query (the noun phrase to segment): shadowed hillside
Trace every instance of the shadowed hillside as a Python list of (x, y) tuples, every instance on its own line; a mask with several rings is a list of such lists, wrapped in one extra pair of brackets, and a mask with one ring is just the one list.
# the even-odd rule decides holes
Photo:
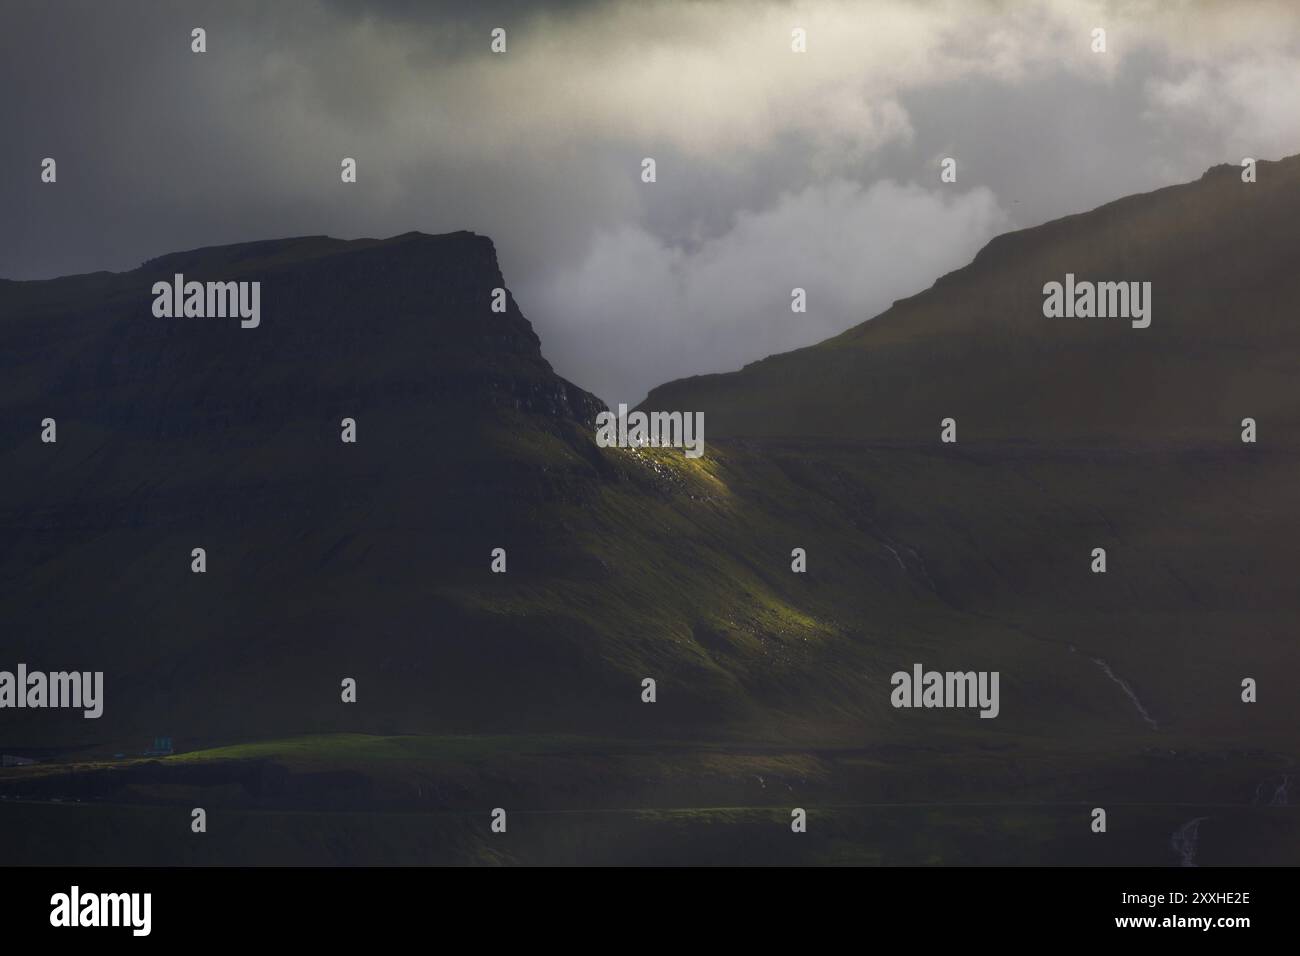
[[(643, 407), (703, 409), (712, 436), (825, 436), (931, 442), (943, 417), (958, 418), (962, 442), (991, 440), (1062, 443), (1110, 439), (1141, 443), (1236, 441), (1243, 416), (1267, 423), (1267, 445), (1296, 445), (1300, 430), (1294, 371), (1300, 366), (1300, 269), (1300, 156), (1258, 165), (1258, 182), (1243, 184), (1239, 166), (1214, 166), (1198, 181), (1118, 200), (1093, 211), (996, 237), (967, 266), (939, 279), (931, 289), (896, 303), (885, 313), (819, 345), (755, 362), (739, 373), (699, 376), (653, 389)], [(1068, 271), (1081, 281), (1150, 281), (1154, 290), (1151, 327), (1140, 330), (1117, 318), (1044, 318), (1043, 284), (1062, 280)]]
[[(1255, 186), (1222, 167), (1200, 180), (995, 240), (968, 266), (876, 319), (814, 348), (654, 390), (645, 407), (705, 411), (706, 454), (595, 447), (592, 424), (600, 403), (553, 373), (523, 315), (490, 311), (492, 289), (505, 285), (489, 240), (467, 233), (346, 242), (317, 237), (200, 250), (155, 259), (134, 272), (0, 285), (0, 407), (4, 407), (0, 666), (105, 671), (105, 716), (10, 710), (0, 715), (0, 749), (43, 762), (0, 772), (0, 823), (21, 856), (48, 854), (57, 798), (101, 805), (59, 850), (62, 859), (185, 862), (711, 862), (1171, 862), (1170, 833), (1200, 815), (1207, 861), (1293, 863), (1300, 851), (1289, 791), (1300, 713), (1294, 694), (1299, 461), (1294, 210), (1300, 203), (1300, 163), (1262, 164)], [(1001, 672), (1001, 714), (891, 708), (889, 675), (913, 665)], [(1154, 282), (1154, 322), (1043, 318), (1041, 287), (1065, 275)], [(236, 319), (153, 318), (151, 285), (179, 271), (189, 279), (262, 281), (262, 326), (243, 330)], [(238, 816), (240, 838), (198, 852), (137, 835), (198, 803)], [(515, 844), (485, 839), (479, 816), (501, 803), (538, 815)], [(826, 823), (806, 845), (775, 844), (794, 805)], [(1114, 841), (1089, 841), (1087, 808), (1114, 804)], [(130, 759), (157, 733), (174, 736), (180, 754), (160, 760)], [(1241, 677), (1260, 679), (1259, 703), (1240, 702)], [(1260, 443), (1241, 444), (1239, 420), (1258, 419)], [(940, 418), (958, 419), (959, 443), (939, 442)], [(1108, 549), (1107, 574), (1089, 572), (1092, 548)], [(190, 573), (191, 548), (207, 548), (207, 573)], [(342, 678), (358, 680), (357, 703), (339, 701)], [(57, 444), (40, 442), (43, 418), (58, 420)], [(808, 573), (791, 573), (793, 547), (807, 549)], [(342, 418), (357, 420), (357, 443), (340, 442)], [(495, 547), (508, 550), (508, 573), (490, 572)], [(657, 680), (657, 702), (641, 702), (642, 678)], [(268, 844), (265, 828), (304, 836)]]

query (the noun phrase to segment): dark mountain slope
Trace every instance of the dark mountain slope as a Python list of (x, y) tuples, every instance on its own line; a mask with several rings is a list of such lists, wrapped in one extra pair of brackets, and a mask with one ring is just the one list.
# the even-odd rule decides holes
[[(962, 659), (980, 646), (1027, 682), (1018, 691), (1036, 715), (1077, 713), (1076, 733), (1114, 707), (1156, 738), (1174, 731), (1244, 749), (1279, 746), (1295, 754), (1300, 717), (1289, 690), (1299, 675), (1293, 631), (1300, 614), (1300, 501), (1293, 492), (1300, 475), (1300, 270), (1300, 157), (1260, 165), (1258, 183), (1242, 184), (1238, 167), (1217, 166), (1196, 182), (1118, 201), (1088, 213), (996, 238), (968, 265), (882, 315), (822, 344), (755, 363), (740, 372), (681, 380), (652, 391), (643, 409), (702, 410), (714, 444), (784, 468), (805, 497), (772, 503), (794, 511), (810, 499), (827, 503), (857, 532), (809, 584), (856, 566), (862, 587), (890, 572), (915, 583), (962, 620), (926, 658)], [(1155, 308), (1151, 328), (1137, 329), (1121, 318), (1044, 318), (1042, 287), (1071, 271), (1080, 280), (1151, 281)], [(1110, 696), (1058, 662), (1020, 657), (1026, 649), (965, 637), (976, 624), (1009, 628), (1032, 646), (1054, 647), (1096, 669)], [(898, 594), (864, 612), (922, 657), (923, 631)], [(1240, 681), (1262, 673), (1288, 699), (1266, 708), (1240, 701)], [(940, 444), (940, 420), (957, 419), (959, 443)], [(1241, 443), (1241, 419), (1256, 418), (1261, 441)], [(1107, 574), (1089, 572), (1093, 547), (1108, 550)], [(807, 524), (801, 536), (830, 547), (837, 536), (817, 537)], [(882, 561), (868, 573), (863, 565), (869, 553)]]
[[(390, 727), (403, 708), (417, 709), (415, 692), (384, 699), (382, 673), (413, 682), (422, 669), (455, 675), (464, 658), (501, 664), (491, 636), (472, 649), (454, 612), (437, 604), (436, 592), (472, 568), (486, 571), (492, 547), (508, 546), (520, 571), (543, 559), (551, 535), (541, 512), (559, 501), (589, 498), (598, 464), (589, 435), (598, 401), (553, 374), (528, 323), (513, 305), (499, 315), (488, 308), (492, 289), (504, 285), (489, 240), (460, 233), (347, 243), (319, 238), (258, 243), (163, 256), (130, 273), (8, 285), (0, 292), (4, 478), (0, 513), (7, 661), (38, 667), (106, 670), (110, 698), (101, 721), (70, 721), (58, 713), (11, 712), (6, 741), (38, 744), (70, 737), (126, 742), (148, 728), (190, 727), (193, 735), (311, 729), (325, 713)], [(261, 327), (242, 330), (237, 319), (153, 317), (151, 285), (177, 272), (193, 280), (260, 280)], [(347, 675), (369, 685), (372, 708), (349, 713), (338, 703), (338, 683)], [(527, 653), (503, 655), (506, 684), (514, 667), (525, 686), (534, 672)], [(58, 444), (40, 443), (40, 421), (57, 419)], [(208, 573), (190, 573), (193, 547), (207, 548)], [(340, 421), (356, 419), (358, 443), (342, 444)]]
[[(714, 442), (784, 466), (812, 497), (831, 503), (859, 530), (858, 546), (898, 557), (896, 569), (972, 622), (995, 623), (1092, 663), (1148, 731), (1186, 730), (1296, 748), (1300, 713), (1290, 701), (1271, 711), (1239, 701), (1240, 679), (1266, 672), (1284, 688), (1300, 677), (1292, 631), (1300, 615), (1300, 502), (1293, 490), (1300, 475), (1300, 228), (1300, 157), (1260, 163), (1258, 183), (1242, 183), (1238, 167), (1216, 166), (1199, 181), (1117, 201), (1093, 211), (996, 238), (968, 265), (877, 317), (817, 346), (765, 359), (739, 372), (675, 381), (653, 391), (642, 408), (702, 411)], [(1154, 319), (1146, 330), (1116, 318), (1045, 318), (1042, 285), (1069, 272), (1081, 279), (1151, 281)], [(1104, 704), (1071, 675), (1058, 684), (1049, 665), (1034, 665), (1031, 680), (1064, 696), (1040, 702), (1047, 712)], [(956, 418), (959, 443), (940, 443), (940, 421)], [(1242, 418), (1259, 422), (1259, 443), (1240, 442)], [(1106, 574), (1089, 572), (1093, 547), (1109, 553)], [(916, 620), (902, 612), (899, 639), (911, 643)]]
[[(782, 469), (720, 451), (694, 463), (675, 451), (598, 450), (591, 425), (599, 403), (552, 372), (518, 309), (490, 312), (491, 289), (504, 285), (488, 240), (463, 233), (344, 243), (320, 238), (255, 243), (165, 256), (131, 273), (12, 284), (1, 291), (5, 475), (0, 510), (5, 662), (37, 668), (105, 671), (105, 715), (91, 722), (61, 711), (6, 711), (0, 747), (41, 754), (66, 745), (130, 751), (163, 733), (184, 747), (324, 732), (544, 732), (833, 738), (874, 734), (895, 719), (882, 693), (863, 690), (865, 673), (879, 680), (898, 639), (864, 610), (938, 632), (953, 626), (952, 612), (914, 580), (830, 578), (811, 588), (789, 573), (789, 542), (813, 529), (851, 556), (859, 545), (833, 500), (790, 509)], [(181, 271), (190, 280), (260, 280), (262, 325), (243, 330), (236, 319), (153, 317), (153, 282)], [(651, 675), (664, 687), (656, 707), (640, 703), (641, 680)], [(356, 706), (338, 700), (343, 677), (359, 681)], [(492, 548), (508, 549), (508, 573), (489, 572)], [(58, 421), (57, 444), (38, 440), (46, 416)], [(339, 441), (344, 416), (357, 421), (357, 444)], [(207, 572), (190, 572), (194, 547), (207, 549)], [(846, 564), (874, 575), (875, 555)]]
[[(1255, 417), (1273, 441), (1293, 442), (1300, 431), (1295, 375), (1300, 365), (1300, 268), (1300, 157), (1259, 164), (1257, 183), (1242, 183), (1239, 167), (1216, 166), (1195, 182), (1123, 199), (1089, 212), (995, 238), (965, 267), (942, 278), (931, 289), (896, 303), (885, 313), (819, 345), (756, 362), (737, 373), (703, 376), (667, 384), (652, 391), (642, 407), (704, 410), (711, 435), (827, 436), (928, 442), (938, 434), (941, 418), (955, 417), (962, 441), (1000, 440), (1068, 443), (1114, 439), (1147, 443), (1184, 440), (1235, 441), (1243, 417)], [(1043, 284), (1063, 280), (1068, 271), (1081, 281), (1151, 281), (1153, 310), (1150, 328), (1139, 329), (1118, 318), (1044, 318)]]

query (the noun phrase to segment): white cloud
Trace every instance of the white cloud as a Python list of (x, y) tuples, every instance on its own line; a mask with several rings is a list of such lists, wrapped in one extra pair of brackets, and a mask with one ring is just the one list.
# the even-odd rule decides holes
[[(649, 388), (673, 377), (730, 369), (773, 353), (816, 343), (882, 311), (894, 300), (927, 288), (939, 275), (965, 263), (1006, 221), (991, 191), (979, 188), (959, 193), (882, 181), (867, 188), (842, 179), (783, 195), (767, 210), (739, 215), (730, 231), (690, 249), (665, 244), (637, 226), (628, 226), (600, 236), (583, 262), (555, 278), (515, 291), (526, 313), (547, 315), (548, 354), (565, 357), (557, 370), (592, 389), (608, 402), (637, 402)], [(791, 312), (791, 289), (807, 290), (808, 313)]]
[(1300, 142), (1300, 112), (1295, 103), (1300, 84), (1300, 57), (1274, 53), (1248, 59), (1244, 58), (1219, 65), (1192, 68), (1177, 80), (1153, 79), (1148, 85), (1149, 116), (1156, 121), (1202, 129), (1205, 148), (1218, 154), (1219, 160), (1233, 161), (1241, 156), (1276, 158), (1294, 151)]

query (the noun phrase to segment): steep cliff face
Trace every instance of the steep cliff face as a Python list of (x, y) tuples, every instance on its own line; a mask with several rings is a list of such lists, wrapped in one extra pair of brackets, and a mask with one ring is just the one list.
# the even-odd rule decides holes
[[(49, 514), (54, 526), (166, 520), (167, 501), (156, 493), (194, 493), (189, 512), (220, 522), (225, 502), (272, 503), (275, 510), (313, 508), (314, 496), (349, 484), (400, 485), (424, 467), (472, 470), (482, 460), (484, 442), (514, 416), (529, 429), (568, 443), (588, 429), (602, 403), (554, 374), (529, 323), (509, 298), (504, 314), (490, 310), (492, 291), (505, 285), (490, 241), (469, 232), (442, 236), (407, 234), (387, 241), (279, 240), (174, 254), (150, 261), (134, 272), (12, 284), (0, 291), (0, 339), (8, 368), (0, 394), (6, 413), (3, 451), (13, 459), (4, 509), (21, 524), (21, 515)], [(155, 317), (153, 285), (181, 273), (187, 281), (260, 282), (260, 325), (245, 329), (236, 317)], [(50, 447), (39, 442), (40, 421), (55, 418), (59, 441)], [(343, 418), (357, 421), (356, 446), (341, 443)], [(477, 494), (479, 481), (466, 471), (460, 492)]]
[[(383, 241), (344, 242), (320, 237), (252, 243), (173, 254), (152, 260), (133, 272), (10, 284), (0, 289), (6, 359), (13, 373), (4, 381), (3, 401), (16, 415), (61, 411), (147, 438), (254, 424), (260, 418), (318, 414), (326, 407), (356, 402), (375, 408), (428, 400), (431, 412), (506, 407), (579, 423), (589, 422), (602, 405), (555, 374), (541, 355), (539, 339), (509, 297), (504, 314), (490, 310), (493, 289), (505, 286), (490, 240), (468, 232), (436, 237), (413, 233)], [(177, 273), (189, 281), (261, 281), (261, 325), (241, 330), (239, 318), (153, 317), (154, 282), (171, 283)]]
[[(506, 546), (519, 577), (551, 538), (546, 509), (591, 498), (599, 462), (590, 432), (601, 402), (557, 375), (541, 355), (538, 338), (511, 298), (504, 313), (491, 310), (494, 289), (505, 287), (490, 240), (470, 233), (432, 236), (413, 233), (378, 242), (309, 238), (250, 243), (163, 256), (133, 271), (0, 286), (0, 405), (4, 412), (0, 562), (5, 594), (5, 659), (38, 667), (106, 670), (110, 697), (103, 720), (70, 723), (54, 713), (15, 713), (2, 729), (6, 742), (127, 738), (183, 722), (196, 732), (258, 734), (272, 727), (308, 729), (337, 708), (341, 678), (371, 675), (364, 727), (395, 726), (396, 713), (421, 711), (417, 689), (386, 695), (380, 670), (403, 682), (427, 668), (448, 677), (491, 661), (498, 651), (469, 643), (475, 629), (439, 603), (438, 590), (476, 570), (487, 580), (491, 549)], [(248, 329), (235, 317), (156, 317), (153, 285), (178, 273), (187, 281), (260, 282), (260, 323)], [(526, 680), (525, 655), (510, 655), (501, 680)], [(206, 549), (207, 572), (191, 573), (192, 549)], [(56, 443), (41, 442), (44, 419), (56, 421)], [(355, 422), (356, 443), (343, 442), (344, 418)]]

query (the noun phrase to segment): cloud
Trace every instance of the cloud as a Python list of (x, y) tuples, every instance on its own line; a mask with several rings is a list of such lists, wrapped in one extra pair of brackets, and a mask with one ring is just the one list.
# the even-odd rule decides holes
[(1185, 136), (1188, 129), (1203, 129), (1201, 152), (1217, 155), (1219, 159), (1231, 161), (1246, 156), (1274, 158), (1295, 149), (1300, 140), (1300, 111), (1296, 107), (1296, 91), (1300, 89), (1300, 57), (1271, 53), (1248, 59), (1244, 58), (1216, 66), (1194, 67), (1177, 79), (1154, 79), (1148, 84), (1149, 116), (1156, 121), (1181, 128)]
[[(1300, 113), (1291, 108), (1300, 56), (1300, 10), (1288, 2), (1106, 2), (1102, 0), (645, 0), (461, 3), (450, 0), (218, 0), (78, 2), (16, 4), (5, 22), (0, 164), (0, 276), (20, 278), (129, 267), (167, 251), (278, 236), (327, 233), (345, 238), (470, 229), (494, 238), (505, 274), (558, 369), (609, 399), (631, 399), (669, 377), (724, 368), (834, 334), (960, 265), (1001, 224), (1028, 225), (1199, 174), (1209, 165), (1250, 155), (1271, 158), (1300, 151)], [(938, 189), (936, 157), (958, 157), (961, 186)], [(45, 155), (59, 158), (58, 187), (40, 184), (38, 162)], [(660, 181), (648, 187), (637, 177), (642, 156), (656, 157)], [(188, 31), (199, 23), (208, 30), (208, 53), (191, 54)], [(809, 289), (809, 314), (789, 313), (789, 288)], [(359, 181), (344, 187), (337, 174), (344, 155), (358, 160)], [(508, 29), (508, 53), (491, 54), (489, 30)], [(1090, 52), (1091, 29), (1107, 29), (1108, 53)], [(789, 48), (794, 27), (807, 29), (807, 54)]]
[[(585, 384), (609, 403), (636, 402), (653, 386), (671, 378), (734, 368), (767, 355), (818, 342), (884, 310), (892, 301), (928, 287), (936, 277), (963, 264), (1006, 222), (993, 194), (983, 187), (957, 193), (882, 180), (868, 187), (842, 179), (783, 195), (763, 211), (742, 213), (728, 232), (690, 248), (666, 244), (638, 227), (627, 226), (599, 236), (581, 264), (535, 286), (514, 289), (526, 314), (547, 314), (549, 343), (559, 371)], [(808, 313), (791, 312), (791, 290), (806, 289)]]

